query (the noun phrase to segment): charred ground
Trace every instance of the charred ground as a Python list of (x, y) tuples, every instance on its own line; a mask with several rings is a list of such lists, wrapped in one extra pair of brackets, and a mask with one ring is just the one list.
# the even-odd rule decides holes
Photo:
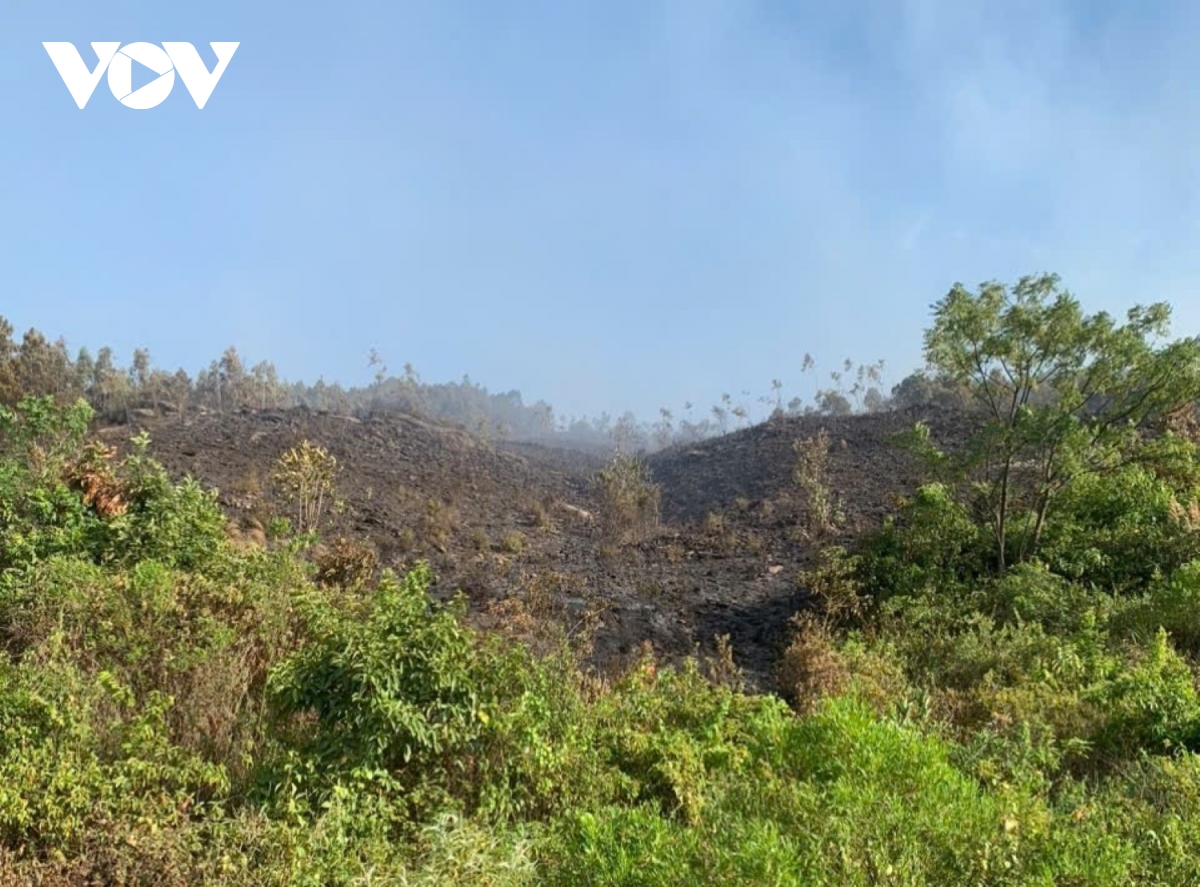
[(303, 409), (199, 415), (186, 420), (141, 418), (136, 424), (106, 428), (101, 433), (124, 449), (141, 429), (151, 434), (150, 453), (178, 477), (189, 474), (217, 490), (234, 532), (257, 530), (287, 508), (272, 490), (271, 471), (281, 453), (305, 440), (326, 448), (339, 461), (338, 498), (322, 523), (322, 538), (342, 536), (370, 542), (383, 565), (401, 567), (421, 558), (435, 568), (437, 597), (466, 593), (474, 618), (485, 622), (500, 601), (537, 599), (573, 624), (598, 611), (593, 659), (601, 667), (637, 654), (646, 643), (666, 658), (713, 650), (715, 639), (728, 634), (735, 659), (755, 685), (766, 687), (791, 615), (806, 604), (800, 576), (816, 550), (795, 532), (804, 507), (792, 477), (795, 441), (826, 431), (830, 438), (829, 483), (846, 518), (839, 534), (845, 539), (877, 524), (920, 479), (912, 459), (894, 438), (923, 420), (939, 442), (952, 446), (963, 439), (969, 425), (962, 415), (933, 407), (860, 416), (783, 418), (693, 445), (673, 447), (648, 457), (651, 477), (662, 489), (662, 523), (648, 539), (622, 543), (608, 537), (597, 518), (602, 508), (592, 480), (604, 461), (594, 454), (537, 445), (492, 442), (456, 428), (397, 412), (359, 419)]

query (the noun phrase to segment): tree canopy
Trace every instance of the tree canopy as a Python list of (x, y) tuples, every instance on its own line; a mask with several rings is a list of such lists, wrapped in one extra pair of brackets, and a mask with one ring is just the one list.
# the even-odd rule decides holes
[(1047, 514), (1059, 493), (1079, 476), (1114, 469), (1131, 458), (1139, 435), (1158, 420), (1192, 404), (1200, 397), (1200, 337), (1167, 341), (1171, 309), (1165, 302), (1132, 307), (1121, 324), (1105, 311), (1087, 316), (1076, 298), (1062, 287), (1058, 274), (1024, 276), (1013, 286), (986, 282), (974, 293), (958, 283), (933, 308), (934, 322), (925, 335), (925, 356), (930, 365), (950, 380), (967, 388), (987, 418), (960, 465), (975, 479), (976, 505), (982, 508), (995, 537), (998, 571), (1030, 557), (1039, 545)]

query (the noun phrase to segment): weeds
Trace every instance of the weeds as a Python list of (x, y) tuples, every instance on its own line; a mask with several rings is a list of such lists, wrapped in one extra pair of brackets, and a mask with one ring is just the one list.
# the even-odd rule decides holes
[(296, 510), (296, 530), (301, 533), (316, 531), (327, 502), (334, 497), (338, 466), (336, 458), (325, 449), (306, 440), (299, 445), (285, 452), (278, 461), (272, 478), (282, 495)]
[(316, 557), (315, 581), (320, 585), (326, 587), (359, 588), (366, 584), (373, 576), (378, 566), (378, 554), (371, 546), (340, 536), (327, 549)]
[(420, 517), (418, 531), (425, 543), (444, 551), (448, 545), (454, 533), (458, 528), (460, 519), (456, 509), (444, 502), (431, 498), (426, 500)]
[(843, 508), (829, 484), (829, 456), (831, 442), (828, 434), (823, 428), (814, 438), (795, 441), (793, 447), (796, 459), (793, 471), (793, 478), (800, 488), (805, 501), (805, 514), (799, 529), (806, 539), (817, 541), (823, 540), (838, 531), (845, 519)]
[(603, 504), (603, 523), (608, 537), (618, 541), (639, 541), (648, 537), (658, 527), (661, 491), (657, 485), (651, 482), (648, 471), (644, 463), (635, 457), (618, 452), (596, 476), (596, 482)]

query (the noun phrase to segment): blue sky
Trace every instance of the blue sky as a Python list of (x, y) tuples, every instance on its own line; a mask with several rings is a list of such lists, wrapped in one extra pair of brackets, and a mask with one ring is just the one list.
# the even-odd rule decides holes
[[(1091, 311), (1165, 299), (1176, 304), (1176, 334), (1199, 333), (1200, 6), (1186, 3), (901, 1), (819, 3), (778, 0), (558, 0), (289, 3), (0, 1), (0, 315), (84, 346), (112, 345), (124, 361), (141, 345), (161, 364), (195, 371), (233, 343), (249, 361), (270, 358), (285, 377), (365, 383), (372, 346), (395, 371), (410, 360), (428, 380), (471, 378), (577, 414), (715, 403), (722, 392), (767, 394), (773, 377), (785, 381), (784, 397), (813, 391), (799, 367), (806, 351), (827, 371), (846, 358), (886, 361), (892, 383), (920, 363), (920, 339), (931, 305), (953, 285), (1055, 270)], [(121, 107), (102, 81), (85, 110), (76, 108), (41, 42), (88, 42), (192, 41), (211, 67), (210, 40), (242, 43), (202, 112), (179, 83), (164, 105), (142, 112)]]

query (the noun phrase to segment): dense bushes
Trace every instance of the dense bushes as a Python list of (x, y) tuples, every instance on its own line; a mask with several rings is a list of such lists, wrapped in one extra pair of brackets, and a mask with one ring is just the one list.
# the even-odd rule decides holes
[[(926, 335), (927, 359), (942, 372), (968, 388), (980, 405), (980, 428), (964, 446), (943, 454), (920, 425), (908, 441), (927, 460), (931, 478), (882, 528), (840, 559), (836, 599), (823, 592), (821, 571), (807, 578), (827, 615), (796, 620), (797, 634), (781, 663), (780, 675), (806, 709), (832, 694), (857, 693), (880, 712), (948, 742), (946, 760), (991, 799), (1035, 800), (1032, 828), (1015, 826), (1013, 834), (1037, 835), (1047, 843), (1023, 841), (1001, 872), (955, 870), (953, 880), (1007, 880), (1064, 883), (1196, 883), (1199, 858), (1188, 842), (1193, 839), (1200, 726), (1197, 668), (1200, 663), (1200, 463), (1194, 442), (1164, 431), (1167, 416), (1194, 403), (1200, 371), (1200, 339), (1162, 345), (1169, 307), (1134, 308), (1122, 327), (1106, 314), (1086, 317), (1053, 276), (1024, 278), (1013, 290), (990, 283), (974, 294), (959, 286), (934, 307), (936, 322)], [(837, 600), (862, 601), (849, 620)], [(969, 806), (950, 801), (946, 806), (969, 821)], [(918, 880), (934, 868), (929, 862), (904, 880)]]
[(1200, 876), (1199, 702), (1194, 675), (1200, 620), (1200, 569), (1187, 522), (1178, 520), (1178, 489), (1137, 471), (1065, 495), (1039, 559), (994, 577), (987, 568), (985, 534), (943, 488), (927, 488), (879, 535), (854, 553), (830, 549), (808, 576), (827, 608), (802, 620), (782, 670), (801, 715), (773, 696), (754, 696), (708, 681), (694, 664), (667, 670), (646, 658), (604, 683), (579, 672), (575, 652), (561, 646), (538, 652), (466, 626), (457, 607), (432, 604), (424, 565), (403, 575), (309, 564), (307, 535), (244, 548), (225, 541), (213, 497), (189, 482), (173, 484), (140, 448), (124, 458), (84, 443), (85, 410), (27, 401), (5, 415), (0, 499), (0, 883), (314, 884), (387, 883), (565, 884), (1192, 883)]
[(36, 562), (59, 553), (103, 563), (127, 565), (150, 559), (186, 569), (197, 567), (216, 550), (225, 522), (214, 495), (190, 479), (178, 484), (171, 483), (164, 469), (145, 455), (146, 437), (135, 438), (133, 453), (118, 461), (112, 451), (98, 444), (83, 445), (92, 410), (82, 401), (65, 408), (46, 398), (27, 399), (11, 410), (0, 407), (0, 571)]
[[(1043, 862), (1029, 867), (1037, 853), (1026, 843), (1004, 877), (1074, 883), (1194, 883), (1200, 871), (1192, 840), (1200, 743), (1200, 698), (1197, 694), (1200, 610), (1200, 526), (1195, 517), (1195, 449), (1168, 436), (1145, 444), (1141, 455), (1157, 457), (1082, 475), (1062, 490), (1049, 510), (1038, 554), (997, 574), (986, 522), (945, 485), (926, 485), (879, 531), (841, 559), (838, 599), (864, 599), (857, 619), (797, 619), (797, 633), (779, 672), (807, 708), (820, 696), (854, 691), (882, 711), (950, 742), (947, 760), (993, 798), (1010, 793), (1045, 804), (1038, 814), (1052, 846)], [(821, 597), (820, 571), (808, 582)]]

